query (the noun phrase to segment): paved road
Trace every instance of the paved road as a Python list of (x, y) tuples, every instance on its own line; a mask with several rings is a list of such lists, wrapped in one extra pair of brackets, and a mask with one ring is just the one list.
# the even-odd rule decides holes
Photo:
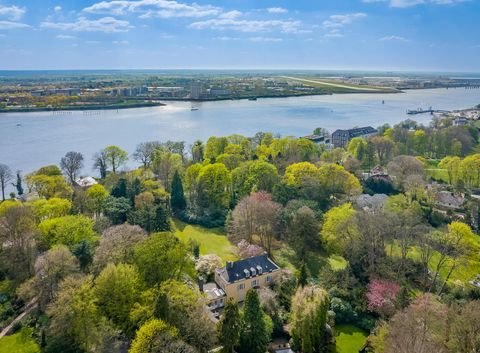
[(286, 76), (280, 76), (287, 79), (288, 79), (305, 82), (310, 83), (314, 83), (322, 85), (335, 87), (348, 89), (362, 91), (366, 91), (381, 92), (381, 90), (373, 88), (361, 87), (352, 86), (321, 81), (304, 79), (294, 77)]

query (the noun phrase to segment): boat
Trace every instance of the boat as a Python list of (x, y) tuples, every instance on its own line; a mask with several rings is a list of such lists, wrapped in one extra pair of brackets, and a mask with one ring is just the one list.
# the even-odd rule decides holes
[(382, 100), (382, 104), (385, 104), (385, 102), (386, 101)]
[(17, 123), (16, 126), (23, 126), (19, 123)]
[(251, 97), (247, 99), (250, 101), (257, 101), (257, 97)]
[(192, 107), (191, 106), (191, 111), (198, 111), (199, 109), (200, 108)]

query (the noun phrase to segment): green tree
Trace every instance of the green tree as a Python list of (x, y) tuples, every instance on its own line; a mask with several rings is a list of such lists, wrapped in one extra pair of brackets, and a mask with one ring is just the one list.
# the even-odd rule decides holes
[(147, 284), (151, 286), (160, 283), (169, 279), (176, 279), (185, 274), (189, 274), (193, 276), (194, 272), (194, 266), (187, 249), (185, 245), (177, 238), (173, 234), (165, 232), (153, 234), (148, 238), (135, 246), (134, 252), (135, 254), (135, 261), (140, 273)]
[(173, 177), (171, 189), (171, 205), (173, 212), (182, 212), (186, 207), (186, 203), (183, 188), (182, 180), (178, 171), (175, 171), (175, 173)]
[(255, 191), (262, 191), (272, 192), (279, 179), (277, 168), (273, 165), (264, 161), (250, 161), (241, 164), (238, 168), (234, 169), (232, 173), (232, 177), (233, 191), (237, 200)]
[(96, 217), (97, 216), (98, 217), (101, 213), (104, 201), (108, 198), (109, 195), (108, 192), (103, 185), (99, 184), (96, 184), (92, 186), (86, 191), (87, 197), (90, 203)]
[(21, 175), (20, 171), (17, 171), (16, 176), (16, 183), (11, 184), (16, 188), (17, 192), (17, 196), (18, 194), (20, 196), (24, 194), (23, 183), (22, 181), (23, 179)]
[(144, 324), (137, 332), (135, 337), (129, 350), (129, 353), (193, 353), (197, 352), (193, 348), (177, 338), (178, 334), (177, 330), (161, 320), (153, 319)]
[(117, 197), (110, 196), (104, 200), (103, 205), (103, 211), (106, 217), (110, 219), (113, 224), (119, 224), (124, 223), (127, 219), (127, 215), (131, 208), (131, 205), (128, 199), (123, 197), (115, 198)]
[(24, 283), (19, 289), (19, 293), (22, 298), (27, 301), (37, 297), (40, 309), (44, 310), (47, 304), (53, 300), (58, 289), (60, 282), (70, 275), (78, 273), (79, 269), (78, 261), (65, 245), (56, 245), (42, 255), (38, 257), (35, 263), (35, 268), (36, 272), (34, 277), (29, 281)]
[(38, 232), (32, 212), (30, 208), (20, 203), (14, 202), (3, 202), (0, 205), (11, 204), (3, 212), (0, 222), (0, 261), (0, 271), (7, 274), (8, 277), (18, 283), (22, 282), (33, 275), (34, 265), (37, 252), (36, 241)]
[(118, 168), (119, 168), (123, 165), (128, 161), (128, 153), (117, 146), (108, 146), (102, 151), (104, 151), (105, 159), (107, 163), (111, 168), (113, 173), (115, 174)]
[(132, 328), (129, 318), (129, 314), (134, 304), (139, 298), (140, 292), (142, 285), (140, 277), (134, 266), (126, 264), (119, 264), (117, 265), (110, 263), (99, 275), (95, 280), (95, 293), (98, 299), (98, 307), (112, 322), (124, 331), (128, 333)]
[(261, 307), (258, 293), (253, 289), (248, 290), (244, 304), (243, 317), (243, 323), (240, 336), (239, 351), (241, 353), (265, 353), (273, 328), (268, 326), (266, 315)]
[(131, 224), (140, 226), (148, 232), (166, 231), (170, 229), (169, 214), (168, 210), (163, 204), (149, 203), (143, 203), (131, 211), (128, 216), (128, 219)]
[(200, 171), (198, 177), (199, 194), (200, 206), (205, 208), (222, 209), (229, 207), (230, 195), (229, 189), (231, 182), (231, 175), (227, 168), (220, 163), (205, 165)]
[(41, 199), (35, 200), (32, 204), (35, 217), (39, 222), (46, 219), (51, 218), (66, 216), (70, 211), (73, 203), (69, 200), (54, 197), (47, 200), (45, 199)]
[(340, 206), (330, 209), (325, 215), (321, 233), (323, 242), (324, 242), (329, 250), (338, 253), (343, 253), (348, 245), (359, 233), (355, 218), (356, 212), (350, 203), (346, 203)]
[(229, 143), (227, 138), (225, 137), (217, 137), (213, 136), (208, 139), (205, 150), (204, 154), (204, 158), (206, 159), (210, 159), (211, 161), (215, 161), (217, 157), (225, 152), (225, 149)]
[(82, 240), (82, 241), (74, 246), (72, 252), (74, 254), (78, 261), (80, 266), (80, 269), (85, 272), (88, 268), (92, 262), (93, 258), (93, 253), (92, 246), (90, 242), (86, 240)]
[[(216, 342), (216, 331), (214, 325), (205, 309), (206, 304), (198, 290), (192, 288), (184, 283), (174, 280), (169, 280), (160, 284), (155, 313), (164, 316), (166, 321), (173, 326), (178, 328), (180, 336), (189, 344), (195, 347), (201, 352), (206, 352), (210, 350)], [(162, 304), (162, 296), (167, 299), (167, 307), (165, 307), (165, 300)]]
[(71, 215), (67, 216), (54, 218), (43, 221), (38, 226), (41, 233), (43, 242), (50, 247), (54, 245), (61, 244), (68, 246), (71, 250), (76, 245), (85, 240), (90, 243), (97, 242), (98, 238), (93, 228), (93, 221), (88, 217), (81, 215)]
[(69, 199), (73, 192), (72, 188), (68, 185), (63, 177), (59, 168), (55, 166), (47, 166), (27, 175), (26, 179), (29, 190), (37, 192), (40, 197), (49, 198), (56, 197)]
[(74, 277), (68, 277), (61, 283), (60, 288), (55, 300), (48, 308), (47, 313), (51, 318), (49, 329), (49, 333), (54, 337), (63, 337), (67, 340), (71, 340), (78, 347), (87, 352), (91, 352), (94, 347), (100, 344), (102, 337), (101, 333), (104, 329), (105, 325), (105, 320), (100, 314), (96, 305), (97, 301), (92, 284), (93, 282), (91, 277), (87, 276), (82, 278)]
[(234, 300), (229, 299), (226, 304), (222, 316), (218, 325), (218, 329), (219, 343), (223, 346), (222, 353), (234, 353), (234, 348), (238, 345), (240, 337), (240, 332), (242, 323), (239, 309), (237, 304)]
[(292, 336), (296, 348), (304, 353), (319, 353), (323, 351), (328, 344), (328, 339), (326, 327), (327, 321), (327, 313), (329, 305), (329, 299), (326, 291), (317, 287), (307, 286), (302, 288), (298, 288), (296, 293), (292, 300), (291, 318)]
[(288, 228), (288, 240), (290, 244), (295, 251), (298, 258), (302, 261), (306, 260), (308, 250), (313, 248), (318, 241), (319, 235), (319, 225), (316, 219), (315, 214), (309, 207), (303, 205), (295, 214)]
[(153, 171), (159, 178), (167, 191), (170, 191), (171, 183), (174, 173), (182, 169), (182, 156), (169, 150), (165, 148), (158, 148), (155, 152), (153, 161), (152, 166)]

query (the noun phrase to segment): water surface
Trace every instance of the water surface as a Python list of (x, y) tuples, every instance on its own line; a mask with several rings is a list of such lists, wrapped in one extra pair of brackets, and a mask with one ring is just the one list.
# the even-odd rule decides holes
[[(47, 164), (58, 164), (61, 157), (68, 151), (79, 151), (85, 155), (85, 168), (82, 174), (91, 174), (91, 157), (97, 151), (108, 145), (117, 145), (132, 153), (139, 142), (154, 140), (183, 140), (190, 143), (197, 139), (205, 140), (212, 135), (222, 136), (235, 133), (251, 136), (259, 131), (268, 131), (285, 135), (300, 136), (310, 134), (315, 127), (324, 127), (332, 132), (336, 129), (370, 125), (376, 127), (385, 123), (394, 124), (411, 117), (406, 115), (406, 109), (427, 108), (431, 106), (435, 109), (447, 110), (468, 108), (480, 103), (480, 89), (435, 89), (431, 90), (414, 90), (399, 94), (355, 94), (265, 99), (210, 102), (196, 104), (199, 110), (191, 112), (191, 104), (186, 102), (168, 102), (167, 106), (114, 111), (72, 112), (64, 115), (47, 112), (0, 114), (0, 162), (8, 165), (14, 170), (21, 170), (25, 173)], [(425, 114), (412, 117), (419, 122), (428, 123), (432, 116)]]

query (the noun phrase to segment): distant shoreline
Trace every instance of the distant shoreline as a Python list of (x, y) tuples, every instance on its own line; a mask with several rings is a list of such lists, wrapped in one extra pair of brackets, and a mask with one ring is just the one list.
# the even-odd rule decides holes
[[(68, 106), (55, 108), (51, 107), (19, 108), (0, 108), (0, 113), (20, 113), (43, 112), (56, 112), (79, 111), (106, 110), (111, 110), (143, 108), (159, 106), (166, 106), (166, 103), (158, 102), (143, 102), (145, 103), (140, 103), (121, 105), (109, 105), (87, 106)], [(354, 94), (388, 94), (405, 93), (402, 91), (387, 91), (383, 92), (361, 91), (356, 92), (346, 92), (324, 93), (311, 93), (283, 95), (265, 95), (253, 96), (237, 97), (233, 98), (229, 97), (219, 97), (208, 99), (175, 98), (161, 98), (162, 101), (167, 102), (186, 102), (197, 103), (208, 102), (225, 101), (234, 100), (232, 101), (244, 100), (278, 98), (310, 97), (315, 96), (322, 96), (339, 94), (343, 95)]]
[(146, 107), (165, 106), (165, 103), (157, 102), (146, 102), (142, 103), (138, 103), (121, 105), (109, 105), (87, 106), (68, 106), (55, 108), (51, 107), (19, 108), (10, 108), (6, 109), (4, 108), (0, 109), (0, 113), (19, 113), (42, 112), (53, 112), (76, 111), (81, 111), (104, 110), (112, 110), (140, 108)]

